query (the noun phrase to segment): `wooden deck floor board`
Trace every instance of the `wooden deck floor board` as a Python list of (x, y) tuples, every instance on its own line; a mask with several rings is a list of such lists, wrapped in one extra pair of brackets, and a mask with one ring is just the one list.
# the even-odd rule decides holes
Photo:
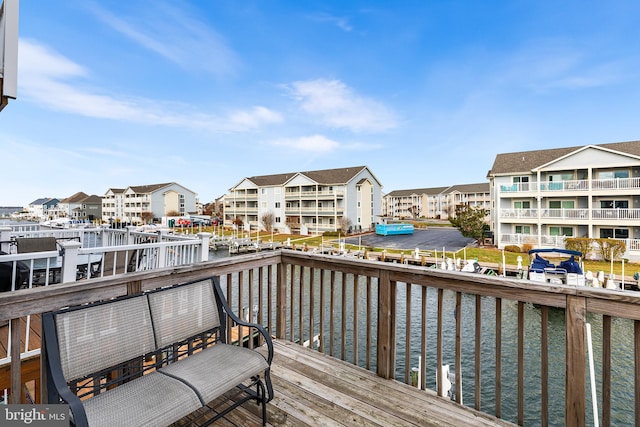
[[(467, 408), (462, 408), (449, 400), (437, 397), (432, 391), (423, 392), (394, 380), (385, 380), (366, 370), (289, 342), (276, 340), (274, 344), (274, 361), (272, 365), (272, 377), (275, 394), (274, 398), (267, 406), (269, 427), (312, 426), (399, 426), (423, 426), (430, 427), (459, 426), (514, 426), (509, 423)], [(260, 408), (252, 402), (247, 402), (240, 408), (233, 411), (223, 420), (217, 421), (214, 426), (249, 425), (261, 425)], [(192, 423), (175, 424), (180, 427), (192, 426), (207, 418), (206, 415)], [(220, 405), (219, 400), (212, 405)]]
[[(386, 380), (365, 369), (287, 341), (275, 340), (272, 374), (275, 397), (267, 406), (268, 427), (317, 426), (430, 426), (436, 427), (451, 426), (515, 426), (510, 423), (456, 404), (450, 400), (437, 397), (433, 391), (421, 391), (395, 380)], [(262, 425), (260, 407), (250, 400), (211, 425), (221, 427), (257, 427)], [(216, 412), (204, 409), (176, 423), (173, 427), (191, 427), (201, 425)], [(219, 411), (231, 404), (237, 394), (233, 391), (212, 402), (212, 407)], [(39, 325), (32, 325), (31, 329), (34, 333), (34, 338), (39, 338)]]
[(294, 378), (311, 394), (314, 387), (318, 388), (320, 395), (349, 411), (355, 411), (363, 419), (369, 420), (364, 424), (354, 420), (352, 424), (341, 418), (344, 425), (389, 425), (450, 426), (456, 425), (483, 426), (510, 426), (511, 424), (477, 412), (469, 408), (462, 408), (447, 399), (440, 398), (430, 391), (425, 392), (393, 380), (385, 380), (366, 370), (289, 342), (276, 341), (274, 363), (272, 370), (275, 383), (282, 378)]

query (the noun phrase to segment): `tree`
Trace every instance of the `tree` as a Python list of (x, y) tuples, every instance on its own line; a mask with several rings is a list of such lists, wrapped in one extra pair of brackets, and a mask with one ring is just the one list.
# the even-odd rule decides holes
[(455, 207), (455, 217), (449, 216), (449, 220), (452, 225), (460, 230), (461, 234), (465, 237), (473, 238), (479, 241), (483, 238), (484, 232), (488, 227), (485, 220), (487, 213), (486, 209), (472, 207), (467, 204), (462, 204)]
[(166, 212), (166, 216), (172, 217), (175, 216), (181, 216), (181, 214), (176, 210), (173, 210)]
[(344, 216), (338, 219), (338, 224), (340, 228), (345, 235), (349, 233), (349, 229), (351, 225), (351, 221), (348, 217)]
[(408, 212), (411, 214), (413, 219), (415, 219), (419, 217), (420, 213), (420, 206), (416, 205), (415, 205), (408, 207)]
[(151, 223), (154, 217), (154, 216), (153, 212), (149, 211), (145, 211), (141, 213), (141, 218), (143, 221), (143, 223), (147, 224)]
[(273, 227), (275, 219), (275, 214), (271, 211), (269, 211), (264, 213), (260, 216), (260, 220), (262, 225), (266, 232), (270, 233), (273, 229)]

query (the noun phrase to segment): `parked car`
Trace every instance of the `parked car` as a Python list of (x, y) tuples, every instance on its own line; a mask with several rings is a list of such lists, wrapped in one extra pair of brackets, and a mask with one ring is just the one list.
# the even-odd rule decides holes
[(210, 219), (196, 218), (191, 218), (191, 223), (195, 226), (201, 225), (204, 226), (209, 226), (211, 225), (211, 221)]

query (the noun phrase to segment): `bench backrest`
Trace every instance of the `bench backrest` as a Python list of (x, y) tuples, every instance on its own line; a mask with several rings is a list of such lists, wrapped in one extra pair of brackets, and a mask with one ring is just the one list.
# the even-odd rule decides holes
[(67, 381), (78, 379), (90, 373), (98, 372), (148, 353), (154, 350), (155, 346), (151, 318), (146, 296), (139, 296), (56, 314), (56, 326), (59, 352), (63, 375)]
[(16, 238), (17, 251), (19, 254), (26, 253), (38, 252), (55, 251), (57, 250), (56, 239), (55, 237), (33, 237), (29, 238)]
[[(200, 281), (159, 290), (140, 295), (48, 314), (42, 319), (46, 322), (50, 322), (49, 318), (55, 318), (54, 322), (61, 367), (66, 382), (70, 382), (138, 358), (171, 345), (185, 341), (193, 337), (222, 326), (212, 278)], [(47, 345), (55, 344), (47, 340)]]
[(149, 293), (148, 298), (156, 336), (156, 346), (160, 348), (186, 339), (193, 336), (220, 326), (220, 321), (213, 286), (212, 280), (209, 279)]

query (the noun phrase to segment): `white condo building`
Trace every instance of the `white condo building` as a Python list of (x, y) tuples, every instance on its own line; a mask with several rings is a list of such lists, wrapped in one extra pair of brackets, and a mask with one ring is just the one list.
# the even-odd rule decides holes
[(627, 246), (627, 258), (640, 257), (640, 141), (625, 142), (498, 154), (488, 175), (492, 196), (491, 225), (497, 246), (530, 243), (537, 247), (563, 247), (565, 237), (613, 238), (626, 240)]
[(153, 212), (153, 218), (161, 218), (172, 212), (176, 213), (180, 216), (197, 212), (198, 201), (196, 193), (176, 183), (167, 183), (136, 186), (131, 186), (124, 189), (111, 188), (105, 194), (102, 201), (102, 218), (106, 221), (120, 221), (130, 223), (143, 223), (142, 213)]
[(395, 190), (383, 196), (383, 215), (388, 218), (401, 219), (423, 218), (434, 219), (446, 219), (451, 216), (455, 216), (455, 207), (461, 205), (468, 205), (475, 208), (481, 208), (489, 210), (491, 201), (489, 183), (482, 183), (455, 185), (444, 187), (425, 188), (401, 190)]
[(377, 218), (381, 213), (381, 184), (366, 166), (357, 166), (344, 168), (248, 177), (243, 179), (231, 189), (229, 194), (225, 196), (224, 217), (225, 226), (241, 222), (245, 230), (256, 230), (264, 228), (261, 219), (264, 213), (272, 213), (274, 218), (273, 228), (279, 232), (305, 235), (320, 234), (326, 231), (338, 231), (342, 217), (348, 218), (352, 231), (374, 229)]

